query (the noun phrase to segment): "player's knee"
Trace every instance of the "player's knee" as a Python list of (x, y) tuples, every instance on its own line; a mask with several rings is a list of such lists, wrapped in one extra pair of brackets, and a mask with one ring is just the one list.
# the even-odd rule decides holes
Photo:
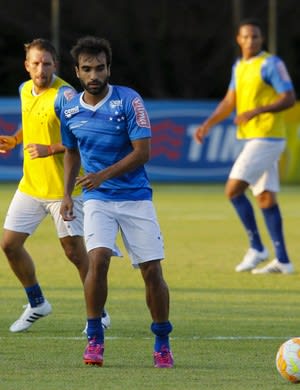
[(230, 200), (245, 193), (245, 192), (249, 185), (247, 182), (235, 179), (229, 179), (226, 184), (225, 187), (225, 193), (226, 197)]
[(151, 261), (141, 264), (141, 269), (144, 280), (147, 285), (152, 284), (159, 286), (157, 285), (163, 284), (165, 283), (163, 277), (162, 272), (161, 265), (159, 260), (153, 260), (155, 261)]
[(88, 262), (88, 260), (80, 256), (74, 247), (70, 246), (66, 247), (65, 246), (64, 251), (66, 256), (74, 265), (78, 267), (79, 266), (84, 262)]
[(107, 248), (96, 248), (92, 250), (90, 250), (88, 255), (89, 259), (89, 272), (90, 272), (97, 277), (103, 277), (103, 279), (106, 279), (110, 264), (112, 253), (111, 249)]
[(229, 200), (233, 198), (235, 194), (235, 191), (233, 185), (232, 187), (228, 181), (225, 186), (224, 191), (225, 195)]
[(276, 196), (276, 194), (272, 192), (268, 191), (265, 191), (260, 194), (256, 196), (257, 203), (260, 208), (269, 208), (273, 206), (277, 203)]
[(6, 256), (10, 257), (13, 256), (16, 251), (20, 249), (20, 245), (16, 242), (13, 242), (9, 240), (3, 239), (2, 239), (0, 243), (1, 247), (1, 248), (6, 255)]
[(228, 185), (229, 186), (225, 186), (225, 196), (230, 200), (240, 195), (241, 195), (242, 192), (237, 190), (237, 189), (233, 187)]

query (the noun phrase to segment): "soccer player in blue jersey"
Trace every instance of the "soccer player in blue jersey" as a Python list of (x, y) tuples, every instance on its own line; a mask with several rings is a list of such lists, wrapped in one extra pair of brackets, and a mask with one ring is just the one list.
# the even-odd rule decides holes
[[(254, 274), (280, 273), (289, 274), (294, 271), (287, 252), (284, 238), (281, 214), (276, 196), (279, 189), (278, 160), (286, 145), (285, 136), (285, 126), (282, 111), (292, 107), (295, 102), (295, 95), (293, 85), (284, 63), (279, 57), (262, 50), (263, 41), (262, 30), (259, 21), (247, 19), (241, 22), (238, 29), (237, 42), (241, 50), (241, 56), (233, 66), (232, 75), (228, 90), (224, 98), (212, 114), (195, 132), (195, 140), (202, 143), (211, 127), (227, 117), (236, 109), (236, 116), (234, 121), (237, 126), (237, 137), (246, 141), (241, 153), (235, 162), (229, 175), (225, 190), (226, 194), (236, 211), (248, 235), (250, 246), (243, 259), (235, 268), (236, 272), (250, 271)], [(261, 210), (274, 247), (275, 257), (272, 261), (262, 268), (256, 268), (257, 265), (268, 258), (268, 250), (263, 244), (257, 225), (253, 208), (245, 192), (248, 187), (251, 189)]]
[[(115, 242), (119, 230), (133, 266), (139, 268), (145, 283), (146, 299), (152, 319), (151, 329), (155, 336), (154, 353), (154, 366), (160, 368), (169, 368), (173, 366), (173, 359), (169, 343), (169, 334), (172, 328), (169, 318), (169, 291), (162, 272), (161, 261), (164, 256), (163, 240), (152, 201), (152, 190), (143, 165), (150, 159), (150, 147), (151, 131), (149, 119), (142, 99), (137, 92), (129, 88), (109, 84), (111, 68), (111, 47), (107, 40), (95, 37), (83, 37), (77, 41), (71, 52), (75, 65), (75, 71), (84, 90), (64, 107), (61, 116), (62, 141), (65, 147), (65, 195), (61, 208), (62, 218), (71, 222), (76, 216), (71, 195), (75, 183), (83, 186), (84, 208), (84, 234), (90, 262), (88, 274), (84, 284), (88, 326), (87, 331), (88, 343), (83, 356), (84, 363), (103, 366), (104, 336), (101, 324), (101, 307), (104, 307), (107, 297), (107, 277), (111, 256), (120, 254)], [(83, 176), (78, 175), (81, 162), (85, 172)]]
[[(83, 283), (88, 270), (88, 258), (83, 238), (83, 218), (81, 192), (79, 187), (75, 189), (73, 193), (75, 206), (78, 218), (74, 221), (69, 223), (64, 222), (60, 214), (60, 207), (64, 192), (63, 167), (63, 160), (64, 148), (61, 142), (60, 123), (60, 113), (64, 104), (77, 93), (68, 83), (55, 75), (57, 60), (57, 56), (54, 46), (46, 39), (36, 39), (25, 45), (26, 58), (25, 67), (30, 76), (30, 80), (22, 83), (19, 89), (22, 109), (22, 128), (13, 136), (0, 135), (0, 151), (4, 152), (12, 149), (18, 144), (24, 142), (24, 152), (23, 176), (11, 203), (4, 224), (4, 231), (1, 246), (13, 271), (23, 286), (29, 302), (26, 306), (23, 313), (10, 327), (10, 332), (20, 332), (26, 330), (37, 320), (49, 314), (52, 310), (51, 305), (45, 298), (37, 278), (33, 260), (24, 247), (25, 242), (48, 214), (52, 216), (60, 242), (68, 258), (77, 268)], [(104, 311), (103, 316), (104, 326), (109, 326), (109, 317)]]

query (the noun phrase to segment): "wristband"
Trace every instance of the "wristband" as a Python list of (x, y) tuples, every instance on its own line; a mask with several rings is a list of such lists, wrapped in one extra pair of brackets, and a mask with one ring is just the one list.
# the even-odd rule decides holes
[(50, 156), (54, 154), (54, 151), (52, 147), (50, 146), (52, 145), (48, 145), (47, 147), (48, 155)]

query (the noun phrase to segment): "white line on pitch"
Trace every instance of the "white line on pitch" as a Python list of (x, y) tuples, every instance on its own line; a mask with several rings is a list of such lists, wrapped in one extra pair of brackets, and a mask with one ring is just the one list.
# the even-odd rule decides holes
[[(219, 341), (217, 340), (224, 341), (229, 340), (237, 341), (242, 340), (240, 341), (247, 340), (282, 340), (289, 339), (293, 337), (300, 337), (298, 336), (209, 336), (205, 337), (197, 336), (193, 336), (189, 337), (170, 337), (171, 340), (204, 340)], [(84, 336), (79, 337), (75, 336), (35, 336), (31, 333), (27, 333), (32, 339), (47, 340), (84, 340), (87, 338)], [(110, 336), (106, 336), (105, 339), (108, 340), (127, 340), (136, 339), (136, 337)], [(11, 339), (12, 336), (7, 337), (3, 336), (0, 336), (0, 340)], [(23, 338), (25, 334), (21, 335), (14, 335), (13, 338)], [(153, 339), (150, 337), (144, 337), (141, 339)]]

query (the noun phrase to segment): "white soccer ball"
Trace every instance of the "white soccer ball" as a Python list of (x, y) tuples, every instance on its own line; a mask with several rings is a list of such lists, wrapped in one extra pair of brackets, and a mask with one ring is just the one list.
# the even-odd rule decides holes
[(295, 383), (300, 383), (300, 337), (296, 337), (289, 340), (285, 342), (280, 346), (276, 356), (276, 366), (278, 371), (283, 378), (290, 382)]

